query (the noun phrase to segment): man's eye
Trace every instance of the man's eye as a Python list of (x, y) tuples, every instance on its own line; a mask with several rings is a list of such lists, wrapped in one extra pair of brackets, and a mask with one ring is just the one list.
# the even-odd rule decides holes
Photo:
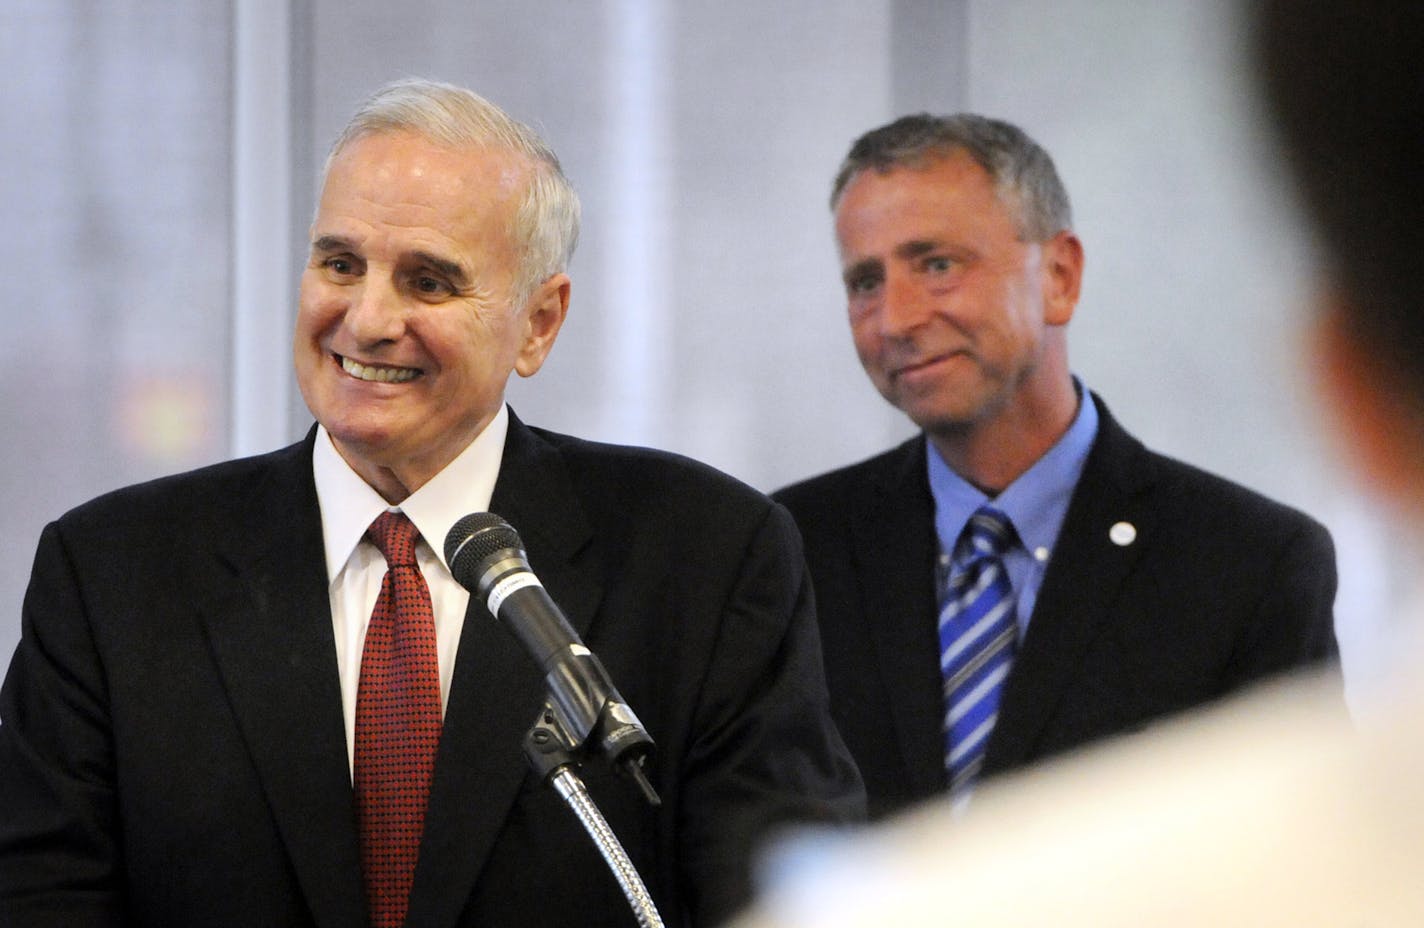
[(417, 293), (427, 296), (447, 296), (454, 293), (454, 288), (441, 278), (425, 275), (418, 275), (412, 279), (412, 287)]
[(351, 259), (344, 257), (337, 256), (326, 259), (323, 263), (323, 266), (335, 274), (341, 276), (347, 276), (356, 273), (356, 265)]
[(948, 271), (952, 268), (954, 263), (950, 258), (942, 256), (930, 256), (924, 262), (924, 269), (929, 272), (934, 273), (942, 273)]
[(880, 284), (880, 278), (876, 275), (864, 275), (849, 279), (846, 283), (847, 292), (853, 295), (868, 293), (874, 290)]

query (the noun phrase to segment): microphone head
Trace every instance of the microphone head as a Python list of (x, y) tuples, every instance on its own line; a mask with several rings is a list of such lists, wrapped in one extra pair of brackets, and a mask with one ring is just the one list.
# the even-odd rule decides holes
[(514, 549), (524, 556), (524, 546), (518, 534), (502, 517), (490, 512), (471, 513), (457, 521), (447, 534), (444, 544), (446, 561), (454, 578), (470, 591), (475, 591), (486, 560), (498, 552)]

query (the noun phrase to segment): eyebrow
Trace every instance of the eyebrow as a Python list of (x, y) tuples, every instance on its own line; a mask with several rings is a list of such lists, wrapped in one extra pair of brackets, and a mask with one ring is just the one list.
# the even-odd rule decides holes
[(883, 268), (883, 262), (878, 258), (866, 258), (851, 265), (844, 269), (841, 276), (844, 283), (848, 284), (852, 281), (872, 272), (880, 272)]
[(454, 261), (423, 251), (416, 251), (411, 254), (420, 261), (432, 267), (450, 279), (450, 281), (458, 287), (463, 286), (469, 282), (469, 275), (461, 265)]
[[(431, 267), (447, 277), (457, 286), (464, 286), (471, 279), (469, 274), (459, 263), (423, 250), (418, 250), (410, 253), (410, 257)], [(311, 250), (318, 253), (328, 253), (346, 251), (354, 252), (358, 250), (352, 240), (336, 235), (322, 235), (312, 241)]]
[(913, 240), (896, 246), (893, 253), (899, 259), (911, 259), (935, 251), (941, 247), (939, 243), (926, 240)]
[[(912, 240), (895, 246), (892, 252), (893, 257), (899, 260), (909, 260), (936, 251), (942, 247), (939, 243), (928, 240)], [(842, 280), (848, 282), (870, 272), (881, 272), (884, 266), (882, 260), (876, 256), (856, 262), (842, 271)]]
[(350, 240), (334, 235), (324, 235), (313, 240), (310, 247), (313, 252), (330, 252), (354, 250), (354, 245)]

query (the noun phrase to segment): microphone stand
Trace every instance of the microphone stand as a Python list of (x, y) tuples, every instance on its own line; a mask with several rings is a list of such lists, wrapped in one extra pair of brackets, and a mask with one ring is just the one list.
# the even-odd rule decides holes
[[(576, 772), (577, 758), (586, 742), (577, 740), (562, 722), (560, 708), (551, 695), (526, 735), (524, 745), (526, 759), (539, 777), (549, 782), (570, 807), (596, 846), (622, 890), (641, 928), (663, 928), (664, 924), (638, 872)], [(641, 756), (625, 755), (620, 767), (631, 775), (652, 805), (660, 805), (660, 800), (643, 773)], [(618, 715), (621, 704), (604, 704), (608, 714)], [(600, 718), (600, 726), (608, 720)]]

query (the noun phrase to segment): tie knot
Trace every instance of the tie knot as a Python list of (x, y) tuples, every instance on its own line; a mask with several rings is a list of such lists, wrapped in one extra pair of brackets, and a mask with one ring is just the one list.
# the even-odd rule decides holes
[(374, 543), (384, 556), (389, 568), (415, 565), (415, 543), (420, 536), (418, 530), (403, 512), (386, 511), (373, 521), (366, 535)]
[(1015, 535), (1013, 527), (1007, 515), (991, 505), (985, 504), (975, 511), (962, 532), (955, 554), (955, 559), (964, 563), (986, 557), (1001, 557), (1014, 545)]

